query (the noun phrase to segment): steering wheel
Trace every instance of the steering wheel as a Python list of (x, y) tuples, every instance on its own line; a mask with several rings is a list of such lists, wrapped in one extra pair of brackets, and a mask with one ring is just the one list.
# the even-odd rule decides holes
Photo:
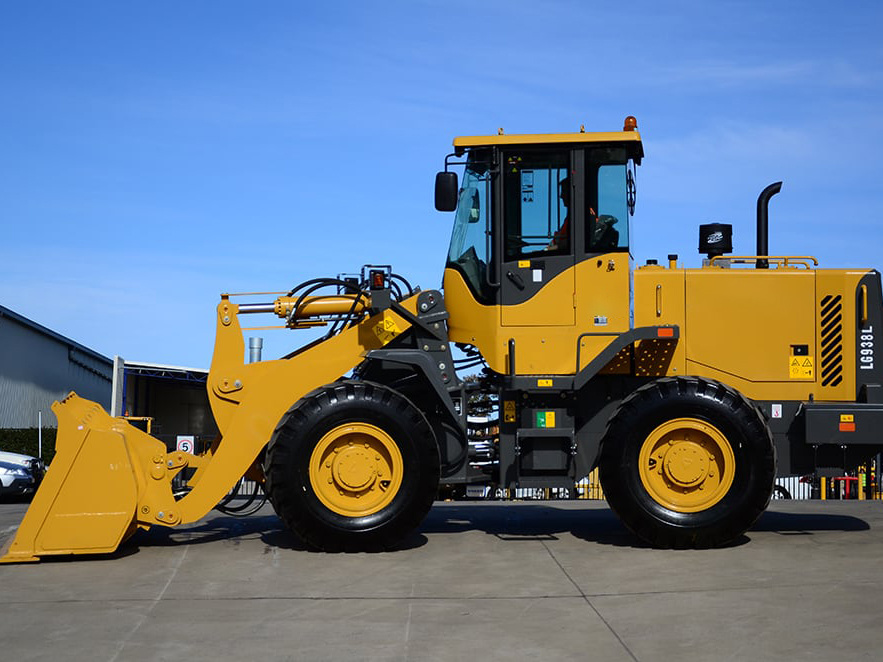
[(627, 204), (629, 215), (633, 217), (636, 203), (636, 182), (632, 170), (627, 170)]

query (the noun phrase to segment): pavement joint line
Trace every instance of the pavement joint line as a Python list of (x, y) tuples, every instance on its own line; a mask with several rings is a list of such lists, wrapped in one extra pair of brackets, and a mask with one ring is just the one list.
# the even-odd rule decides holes
[[(369, 602), (392, 601), (422, 602), (455, 601), (564, 600), (584, 600), (584, 594), (563, 594), (557, 595), (485, 596), (391, 596), (387, 597), (381, 596), (244, 596), (240, 597), (232, 596), (215, 597), (209, 596), (188, 596), (165, 598), (165, 603), (182, 602), (205, 602), (290, 601), (333, 602), (340, 601), (364, 601)], [(22, 606), (46, 604), (71, 605), (82, 604), (115, 603), (131, 604), (148, 603), (157, 603), (155, 598), (110, 598), (81, 599), (18, 601), (5, 601), (4, 605), (18, 605)]]
[(640, 662), (616, 630), (612, 626), (604, 617), (593, 603), (590, 598), (570, 575), (557, 558), (544, 540), (541, 543), (551, 558), (570, 582), (579, 592), (584, 600), (597, 616), (613, 635), (627, 653), (636, 662)]
[(156, 597), (147, 601), (151, 603), (148, 608), (130, 631), (120, 642), (114, 654), (108, 662), (115, 662), (117, 661), (131, 639), (146, 621), (158, 603), (160, 602), (177, 575), (180, 568), (187, 554), (190, 545), (183, 545), (183, 552), (174, 565), (167, 581), (159, 593)]
[[(833, 580), (822, 582), (804, 582), (787, 584), (729, 587), (716, 587), (674, 590), (591, 593), (582, 592), (570, 576), (561, 568), (563, 572), (579, 592), (572, 594), (555, 594), (502, 596), (482, 595), (460, 596), (425, 595), (375, 596), (350, 595), (342, 596), (187, 596), (164, 598), (165, 602), (212, 601), (224, 602), (249, 601), (305, 601), (326, 602), (359, 600), (371, 602), (392, 601), (424, 602), (429, 601), (492, 601), (515, 600), (587, 600), (593, 598), (606, 598), (729, 592), (759, 590), (807, 588), (818, 588), (828, 586), (843, 586), (843, 581)], [(136, 604), (147, 602), (156, 604), (157, 598), (119, 598), (109, 597), (89, 599), (10, 600), (3, 603), (12, 606), (21, 606), (45, 604), (63, 604), (128, 603)], [(861, 587), (883, 587), (883, 581), (863, 581)]]
[[(670, 590), (624, 592), (614, 593), (589, 593), (585, 595), (594, 598), (651, 596), (658, 595), (678, 595), (708, 593), (722, 593), (757, 590), (811, 588), (818, 588), (828, 586), (841, 586), (845, 583), (839, 579), (821, 582), (803, 582), (791, 584), (770, 584), (747, 586), (697, 588)], [(880, 581), (863, 581), (859, 584), (863, 587), (881, 585)]]
[(405, 660), (409, 659), (409, 654), (408, 649), (410, 641), (410, 631), (412, 619), (413, 609), (413, 604), (409, 602), (408, 607), (408, 615), (404, 634)]

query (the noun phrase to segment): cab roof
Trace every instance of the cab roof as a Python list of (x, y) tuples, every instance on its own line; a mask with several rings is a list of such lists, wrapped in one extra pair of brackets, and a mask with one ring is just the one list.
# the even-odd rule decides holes
[(643, 154), (643, 148), (640, 135), (636, 130), (627, 130), (615, 132), (587, 132), (544, 134), (515, 134), (507, 135), (501, 130), (497, 135), (485, 136), (463, 136), (454, 138), (453, 145), (457, 154), (462, 154), (467, 149), (476, 147), (499, 146), (557, 144), (620, 143), (626, 147), (630, 156), (639, 164)]

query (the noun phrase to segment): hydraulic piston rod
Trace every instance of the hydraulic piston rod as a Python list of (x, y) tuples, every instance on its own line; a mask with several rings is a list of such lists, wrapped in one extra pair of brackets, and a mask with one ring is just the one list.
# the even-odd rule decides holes
[[(365, 296), (358, 297), (354, 295), (337, 295), (333, 296), (326, 296), (304, 297), (293, 317), (297, 319), (327, 315), (354, 313), (360, 313), (370, 306), (370, 298)], [(297, 297), (282, 296), (277, 298), (274, 302), (262, 303), (251, 303), (239, 304), (238, 309), (239, 314), (272, 313), (282, 318), (287, 318), (298, 301)]]

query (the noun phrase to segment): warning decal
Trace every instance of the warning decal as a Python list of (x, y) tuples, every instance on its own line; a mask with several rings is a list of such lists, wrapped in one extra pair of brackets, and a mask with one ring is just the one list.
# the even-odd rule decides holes
[(789, 356), (789, 379), (814, 379), (814, 365), (812, 357), (806, 356)]
[(504, 423), (514, 423), (516, 420), (516, 409), (514, 401), (506, 400), (504, 403)]
[(385, 345), (401, 333), (401, 329), (398, 326), (393, 318), (385, 311), (381, 319), (373, 327), (373, 331), (380, 341)]
[(555, 411), (538, 411), (536, 414), (536, 428), (555, 428)]

